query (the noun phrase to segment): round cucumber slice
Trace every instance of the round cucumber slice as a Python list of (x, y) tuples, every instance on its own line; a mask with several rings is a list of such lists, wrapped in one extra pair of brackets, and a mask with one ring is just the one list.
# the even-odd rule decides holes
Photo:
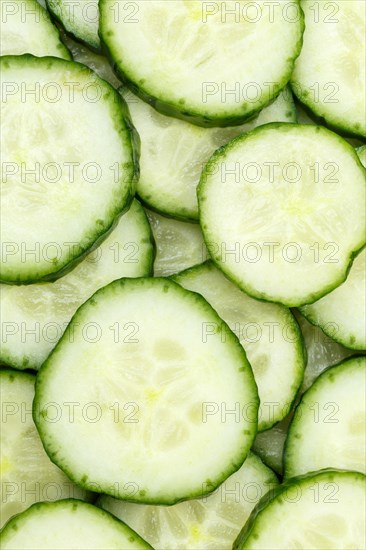
[(364, 170), (353, 148), (337, 135), (322, 127), (306, 125), (282, 124), (268, 124), (235, 139), (213, 155), (203, 171), (198, 190), (201, 224), (206, 243), (212, 258), (221, 270), (244, 290), (256, 298), (279, 302), (289, 306), (298, 306), (313, 302), (338, 286), (345, 280), (353, 258), (365, 243), (365, 183)]
[(147, 211), (147, 215), (150, 222), (156, 246), (156, 255), (154, 263), (154, 276), (168, 276), (177, 273), (194, 265), (202, 263), (208, 258), (208, 252), (205, 244), (200, 226), (196, 224), (180, 221), (162, 216), (152, 211)]
[(137, 168), (133, 144), (134, 131), (127, 118), (127, 111), (122, 100), (112, 87), (83, 65), (50, 57), (37, 58), (29, 55), (19, 56), (6, 56), (1, 58), (2, 83), (2, 157), (3, 179), (1, 191), (2, 208), (1, 231), (1, 281), (8, 283), (28, 283), (40, 280), (53, 280), (62, 275), (104, 238), (131, 201)]
[(53, 25), (47, 12), (36, 0), (2, 0), (0, 3), (0, 56), (11, 55), (21, 55), (26, 53), (38, 56), (53, 56), (65, 59), (70, 60), (71, 56), (68, 50), (61, 41), (57, 28)]
[(364, 145), (357, 148), (357, 153), (364, 167), (366, 168), (366, 145)]
[[(282, 305), (263, 302), (253, 299), (228, 280), (224, 276), (211, 262), (206, 262), (174, 276), (174, 280), (187, 289), (201, 294), (212, 306), (238, 337), (246, 353), (252, 367), (258, 390), (261, 405), (259, 410), (258, 431), (267, 430), (286, 416), (290, 411), (303, 379), (305, 359), (301, 333), (296, 321), (290, 311)], [(203, 333), (204, 340), (209, 341), (212, 335), (221, 331), (221, 326), (209, 325)], [(225, 339), (225, 332), (221, 336)]]
[(78, 40), (79, 40), (95, 50), (100, 50), (101, 46), (98, 33), (99, 21), (99, 17), (98, 0), (80, 0), (70, 2), (70, 0), (46, 0), (47, 6), (50, 11), (57, 21), (61, 23), (65, 30)]
[(285, 477), (289, 477), (328, 467), (340, 468), (365, 472), (366, 424), (365, 396), (366, 374), (366, 357), (358, 357), (349, 359), (324, 371), (305, 394), (297, 408), (288, 433), (285, 451)]
[(290, 90), (286, 88), (272, 104), (262, 110), (253, 120), (239, 126), (223, 128), (202, 128), (181, 120), (165, 116), (159, 113), (149, 105), (136, 97), (125, 87), (123, 96), (129, 108), (133, 122), (141, 138), (140, 176), (136, 190), (143, 202), (151, 208), (169, 216), (179, 219), (197, 221), (199, 217), (196, 190), (203, 167), (215, 150), (235, 137), (260, 125), (271, 122), (296, 122), (295, 108)]
[(50, 503), (37, 503), (21, 514), (10, 520), (0, 535), (1, 546), (3, 550), (71, 550), (77, 549), (82, 550), (153, 550), (151, 546), (126, 525), (110, 514), (90, 504), (74, 499), (68, 499)]
[(1, 451), (0, 455), (1, 465), (1, 502), (0, 527), (14, 515), (24, 511), (35, 502), (47, 500), (53, 501), (71, 497), (82, 499), (89, 499), (90, 495), (83, 489), (74, 484), (56, 465), (52, 463), (45, 452), (32, 418), (32, 403), (34, 395), (35, 376), (10, 370), (0, 370), (1, 394)]
[(69, 322), (79, 306), (89, 298), (100, 288), (121, 277), (139, 277), (151, 275), (153, 263), (153, 246), (150, 227), (144, 211), (138, 201), (134, 200), (128, 212), (121, 217), (116, 227), (108, 236), (105, 241), (70, 272), (55, 282), (19, 286), (15, 285), (0, 285), (1, 298), (0, 309), (2, 322), (0, 328), (0, 359), (10, 366), (20, 369), (30, 368), (38, 370), (63, 334)]
[[(201, 496), (213, 490), (241, 466), (248, 453), (257, 429), (258, 401), (257, 388), (243, 349), (232, 332), (223, 343), (219, 334), (208, 343), (201, 338), (204, 324), (221, 322), (217, 314), (203, 298), (166, 279), (140, 279), (121, 279), (100, 290), (77, 311), (64, 335), (38, 373), (33, 413), (35, 421), (45, 448), (52, 460), (82, 487), (137, 502), (171, 504), (183, 499)], [(53, 422), (55, 411), (59, 420)], [(75, 403), (70, 413), (70, 403)]]
[(366, 87), (366, 77), (365, 62), (366, 36), (364, 31), (366, 23), (366, 14), (363, 0), (350, 0), (339, 2), (312, 2), (301, 0), (301, 6), (305, 16), (305, 24), (304, 41), (301, 53), (295, 63), (295, 67), (291, 79), (292, 89), (298, 98), (329, 125), (352, 134), (366, 136), (366, 100), (364, 91)]
[(231, 550), (233, 543), (241, 528), (243, 523), (249, 516), (253, 508), (260, 498), (270, 490), (278, 486), (278, 480), (271, 470), (264, 465), (256, 455), (251, 452), (240, 469), (226, 480), (215, 492), (201, 499), (185, 501), (169, 507), (161, 506), (135, 504), (105, 496), (100, 497), (97, 504), (129, 525), (157, 550), (225, 550)]
[(356, 472), (339, 471), (330, 469), (289, 480), (263, 498), (253, 511), (251, 516), (233, 546), (233, 550), (257, 550), (261, 549), (282, 550), (300, 549), (313, 550), (326, 549), (343, 550), (347, 548), (366, 548), (366, 539), (364, 526), (365, 494), (365, 476)]
[[(191, 0), (157, 0), (153, 2), (120, 0), (114, 3), (107, 0), (101, 0), (99, 4), (100, 12), (100, 30), (101, 39), (118, 72), (136, 94), (162, 112), (204, 126), (226, 126), (238, 124), (255, 115), (273, 100), (288, 82), (302, 44), (303, 16), (297, 0), (288, 0), (285, 6), (255, 5), (253, 14), (253, 3), (246, 0), (217, 4)], [(234, 16), (226, 12), (235, 10)]]

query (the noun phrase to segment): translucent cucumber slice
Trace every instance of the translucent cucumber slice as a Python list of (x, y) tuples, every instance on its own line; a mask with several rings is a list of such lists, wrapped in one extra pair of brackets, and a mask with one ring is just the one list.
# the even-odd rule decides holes
[(362, 136), (366, 136), (366, 100), (364, 91), (366, 87), (365, 53), (366, 45), (366, 36), (364, 31), (366, 23), (366, 14), (363, 0), (350, 0), (338, 2), (319, 2), (315, 3), (305, 0), (301, 0), (301, 6), (305, 16), (305, 24), (304, 41), (300, 56), (296, 61), (294, 71), (291, 78), (292, 89), (299, 99), (328, 124), (350, 133)]
[(225, 481), (215, 492), (201, 499), (185, 501), (169, 507), (135, 504), (103, 496), (99, 498), (98, 505), (128, 524), (157, 550), (231, 550), (232, 544), (253, 508), (260, 498), (278, 485), (277, 478), (270, 469), (265, 466), (255, 454), (250, 453), (242, 467)]
[(233, 546), (233, 550), (262, 550), (266, 549), (277, 550), (326, 550), (360, 549), (366, 547), (364, 513), (366, 504), (365, 489), (365, 475), (355, 472), (341, 471), (329, 469), (290, 480), (263, 498), (253, 511), (251, 516)]
[(82, 63), (90, 68), (102, 78), (111, 84), (115, 89), (120, 88), (122, 84), (113, 71), (113, 70), (106, 57), (89, 49), (85, 46), (65, 35), (63, 39), (68, 48), (72, 54), (74, 61)]
[(328, 467), (347, 469), (366, 472), (366, 409), (365, 398), (366, 376), (366, 357), (349, 359), (324, 371), (303, 396), (301, 401), (297, 408), (288, 433), (285, 451), (285, 474), (287, 478)]
[(92, 248), (99, 244), (116, 223), (119, 215), (129, 207), (134, 191), (134, 184), (138, 168), (133, 143), (135, 135), (122, 99), (113, 88), (89, 69), (80, 64), (51, 57), (37, 58), (29, 55), (19, 56), (6, 56), (1, 58), (2, 81), (2, 181), (1, 194), (2, 206), (1, 229), (1, 281), (8, 283), (28, 283), (43, 280), (53, 280), (64, 274)]
[(61, 23), (65, 30), (77, 39), (94, 49), (99, 50), (101, 46), (98, 33), (99, 17), (98, 0), (78, 0), (70, 2), (70, 0), (46, 0), (48, 8), (55, 18)]
[(2, 0), (0, 3), (0, 56), (11, 55), (19, 55), (27, 53), (37, 56), (53, 56), (62, 58), (67, 60), (71, 59), (70, 53), (61, 41), (57, 28), (53, 25), (47, 12), (36, 0)]
[(210, 255), (220, 269), (244, 290), (256, 298), (280, 302), (290, 307), (314, 302), (341, 284), (345, 279), (354, 257), (365, 244), (365, 172), (353, 148), (339, 136), (320, 126), (285, 124), (267, 124), (235, 139), (213, 155), (203, 171), (198, 190), (201, 226)]
[(197, 224), (184, 222), (162, 216), (152, 211), (147, 211), (147, 215), (151, 226), (156, 246), (156, 255), (154, 263), (154, 276), (168, 276), (177, 273), (194, 265), (202, 263), (208, 258), (208, 252), (205, 244), (200, 226)]
[(55, 282), (19, 286), (13, 285), (0, 285), (1, 298), (0, 309), (2, 322), (0, 328), (1, 338), (0, 357), (6, 364), (19, 369), (31, 368), (38, 370), (61, 337), (78, 307), (89, 298), (100, 288), (121, 277), (138, 277), (151, 275), (153, 262), (153, 247), (150, 227), (143, 209), (135, 199), (128, 212), (121, 217), (117, 226), (100, 246), (91, 253), (73, 270)]
[(166, 215), (185, 220), (199, 220), (196, 191), (202, 169), (215, 150), (235, 137), (260, 125), (271, 122), (296, 122), (296, 112), (290, 90), (286, 88), (272, 104), (262, 110), (256, 118), (240, 126), (221, 128), (200, 128), (189, 123), (160, 114), (148, 104), (139, 99), (127, 89), (124, 90), (123, 96), (129, 108), (133, 122), (137, 129), (141, 138), (140, 177), (137, 187), (137, 192), (142, 200), (150, 207)]
[(83, 489), (77, 486), (54, 464), (50, 460), (45, 452), (32, 418), (32, 403), (34, 395), (35, 376), (10, 370), (0, 370), (1, 394), (1, 449), (0, 453), (1, 461), (1, 499), (0, 528), (14, 515), (24, 511), (35, 502), (59, 500), (63, 498), (70, 498), (89, 499), (90, 495)]
[(50, 503), (42, 502), (34, 505), (24, 512), (11, 520), (6, 526), (0, 536), (2, 550), (121, 550), (153, 550), (150, 545), (138, 536), (134, 531), (110, 514), (90, 504), (73, 499), (68, 499)]
[(289, 416), (269, 430), (257, 434), (257, 435), (252, 448), (254, 452), (258, 454), (263, 462), (271, 468), (278, 474), (282, 476), (283, 472), (283, 453), (291, 415)]
[[(187, 291), (175, 283), (163, 278), (143, 278), (139, 279), (120, 279), (100, 290), (77, 311), (64, 335), (38, 373), (34, 406), (34, 417), (45, 448), (52, 460), (80, 485), (95, 491), (138, 502), (160, 504), (172, 504), (183, 499), (201, 496), (213, 490), (240, 467), (248, 453), (257, 429), (258, 393), (252, 372), (242, 347), (233, 333), (229, 333), (224, 343), (218, 334), (208, 343), (202, 341), (202, 328), (207, 323), (222, 322), (217, 314), (200, 295)], [(55, 405), (60, 420), (54, 422)], [(70, 414), (69, 403), (76, 403)]]
[(354, 352), (346, 348), (338, 343), (333, 339), (322, 331), (319, 327), (313, 325), (309, 322), (296, 310), (294, 312), (301, 329), (304, 338), (307, 355), (307, 365), (305, 371), (303, 385), (300, 393), (304, 393), (313, 383), (316, 379), (325, 369), (338, 363), (351, 356)]
[[(174, 276), (174, 280), (187, 289), (199, 293), (209, 302), (237, 336), (245, 350), (253, 370), (261, 403), (259, 411), (258, 426), (259, 432), (268, 429), (281, 420), (289, 413), (303, 379), (305, 359), (301, 333), (296, 321), (289, 310), (281, 305), (262, 302), (251, 298), (232, 283), (209, 261)], [(223, 338), (222, 327), (209, 325), (203, 332), (203, 338), (208, 342), (213, 334), (221, 332)]]
[[(165, 114), (172, 115), (205, 126), (228, 126), (238, 124), (255, 115), (273, 100), (288, 82), (296, 59), (301, 49), (303, 26), (303, 17), (297, 0), (288, 0), (286, 7), (266, 5), (254, 6), (257, 16), (253, 11), (253, 3), (246, 0), (212, 5), (208, 3), (194, 0), (156, 0), (149, 2), (138, 0), (132, 3), (122, 0), (112, 3), (108, 0), (102, 0), (99, 5), (100, 11), (100, 33), (102, 41), (111, 58), (116, 69), (129, 84), (132, 90)], [(236, 13), (230, 15), (225, 12), (230, 10)]]

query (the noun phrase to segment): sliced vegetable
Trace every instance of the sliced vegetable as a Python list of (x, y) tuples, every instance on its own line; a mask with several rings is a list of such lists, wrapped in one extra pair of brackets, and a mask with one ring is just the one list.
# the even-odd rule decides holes
[[(219, 333), (208, 343), (201, 336), (206, 325), (222, 323), (217, 314), (203, 298), (166, 279), (140, 279), (121, 279), (100, 290), (77, 311), (61, 340), (43, 365), (37, 377), (34, 418), (45, 448), (52, 460), (82, 487), (132, 501), (159, 504), (172, 504), (182, 499), (201, 496), (213, 490), (240, 467), (248, 453), (257, 429), (258, 399), (257, 389), (250, 366), (236, 336), (230, 332), (223, 343)], [(52, 422), (55, 412), (53, 404), (57, 404), (59, 422)], [(70, 421), (70, 402), (75, 404)]]
[(214, 493), (198, 500), (189, 500), (169, 507), (135, 504), (105, 496), (101, 496), (98, 501), (98, 505), (124, 521), (158, 550), (231, 550), (233, 542), (254, 506), (263, 495), (278, 485), (277, 478), (270, 469), (265, 466), (255, 454), (250, 453), (248, 457), (240, 469), (226, 480)]
[(154, 264), (154, 272), (155, 276), (168, 276), (172, 274), (177, 273), (192, 266), (204, 262), (208, 257), (208, 253), (201, 230), (199, 225), (180, 221), (162, 216), (152, 211), (147, 211), (148, 218), (150, 222), (156, 246), (156, 256)]
[(61, 41), (57, 28), (53, 25), (47, 12), (36, 0), (1, 0), (0, 5), (0, 56), (11, 55), (32, 54), (36, 56), (54, 56), (69, 60), (71, 56), (68, 50)]
[(78, 266), (63, 277), (52, 283), (44, 283), (21, 286), (0, 285), (1, 299), (0, 309), (2, 322), (0, 327), (1, 335), (0, 358), (7, 364), (19, 369), (31, 368), (38, 370), (61, 337), (78, 307), (100, 288), (121, 277), (138, 277), (151, 275), (153, 262), (153, 247), (150, 228), (144, 210), (135, 199), (129, 211), (121, 217), (117, 226), (100, 246), (83, 260)]
[(352, 147), (337, 135), (319, 126), (284, 124), (267, 124), (235, 139), (212, 156), (203, 171), (198, 190), (201, 226), (208, 249), (217, 266), (244, 290), (256, 298), (277, 301), (289, 306), (297, 306), (313, 302), (337, 287), (345, 280), (353, 258), (365, 243), (365, 184), (364, 169)]
[(366, 442), (366, 407), (365, 400), (366, 374), (366, 357), (349, 359), (324, 371), (303, 396), (301, 401), (297, 408), (288, 433), (285, 451), (285, 474), (287, 478), (328, 467), (338, 468), (366, 472), (365, 456)]
[(365, 55), (366, 43), (365, 27), (366, 17), (363, 0), (350, 0), (339, 2), (312, 2), (301, 0), (301, 6), (305, 16), (305, 24), (304, 41), (300, 56), (296, 61), (294, 71), (291, 77), (292, 89), (298, 98), (329, 125), (352, 134), (366, 136), (366, 100), (364, 91), (366, 87)]
[(90, 504), (74, 499), (69, 499), (51, 503), (42, 502), (33, 505), (26, 511), (10, 520), (0, 535), (1, 547), (4, 550), (72, 550), (76, 549), (81, 550), (152, 550), (150, 545), (138, 536), (134, 531), (110, 514)]
[(169, 216), (180, 219), (197, 221), (199, 217), (196, 192), (202, 169), (215, 150), (235, 137), (262, 124), (275, 121), (296, 122), (296, 113), (291, 93), (287, 87), (270, 106), (265, 108), (251, 121), (239, 126), (223, 128), (201, 128), (186, 122), (160, 114), (148, 104), (137, 98), (132, 92), (125, 88), (123, 96), (129, 107), (133, 121), (141, 137), (140, 179), (137, 185), (137, 192), (142, 200), (151, 208)]
[[(281, 420), (289, 413), (303, 379), (305, 360), (301, 334), (296, 321), (289, 310), (281, 305), (261, 302), (250, 297), (228, 280), (224, 276), (210, 261), (175, 275), (174, 280), (189, 290), (200, 293), (214, 308), (239, 339), (246, 352), (254, 373), (261, 403), (259, 412), (258, 425), (259, 432), (268, 429)], [(222, 333), (222, 325), (207, 326), (203, 336), (208, 342), (213, 334)], [(225, 339), (225, 332), (221, 335)]]
[(89, 499), (88, 493), (83, 489), (77, 486), (54, 464), (50, 460), (45, 452), (32, 419), (32, 403), (34, 395), (35, 376), (10, 370), (0, 370), (1, 394), (1, 503), (0, 528), (12, 516), (25, 510), (33, 503), (46, 500), (53, 501), (71, 497), (82, 499)]
[[(134, 135), (122, 100), (112, 87), (83, 65), (50, 57), (36, 58), (29, 55), (19, 56), (6, 56), (1, 58), (2, 81), (2, 137), (2, 173), (3, 179), (1, 191), (2, 207), (1, 230), (1, 281), (9, 283), (27, 283), (43, 280), (54, 280), (66, 272), (93, 247), (97, 246), (117, 221), (118, 217), (130, 204), (137, 170), (132, 141)], [(79, 138), (88, 135), (88, 140)]]
[[(288, 82), (302, 43), (303, 17), (297, 0), (288, 0), (285, 15), (280, 7), (275, 14), (269, 5), (257, 6), (255, 16), (245, 0), (227, 5), (190, 0), (159, 0), (152, 2), (119, 0), (113, 3), (108, 0), (101, 0), (99, 4), (100, 12), (100, 35), (105, 48), (108, 52), (118, 73), (126, 80), (133, 91), (160, 111), (204, 126), (225, 126), (239, 124), (256, 114), (273, 100)], [(225, 12), (235, 9), (234, 17)]]
[(65, 30), (78, 40), (79, 40), (95, 50), (99, 50), (101, 46), (98, 33), (99, 17), (98, 0), (78, 0), (70, 2), (70, 0), (46, 0), (48, 8), (55, 18), (61, 23)]
[(365, 490), (365, 475), (355, 472), (340, 471), (328, 469), (292, 479), (266, 495), (257, 505), (233, 546), (233, 550), (252, 549), (291, 550), (295, 549), (314, 550), (326, 549), (343, 550), (347, 548), (365, 548), (366, 538), (364, 527), (364, 512), (366, 503)]

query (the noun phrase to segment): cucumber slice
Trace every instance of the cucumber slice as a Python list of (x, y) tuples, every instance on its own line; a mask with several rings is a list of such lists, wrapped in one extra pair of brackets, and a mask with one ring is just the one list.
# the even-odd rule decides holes
[[(38, 58), (29, 55), (1, 57), (3, 124), (2, 167), (3, 171), (1, 235), (2, 239), (1, 280), (8, 283), (28, 283), (40, 280), (52, 280), (64, 274), (107, 234), (119, 216), (130, 205), (137, 168), (132, 146), (133, 130), (127, 119), (127, 111), (122, 100), (112, 87), (83, 65), (50, 57)], [(80, 139), (84, 134), (90, 139)]]
[(150, 227), (143, 209), (135, 199), (129, 211), (121, 217), (117, 226), (100, 246), (80, 263), (75, 269), (53, 283), (45, 283), (19, 286), (13, 285), (0, 285), (1, 301), (0, 308), (2, 321), (0, 329), (1, 333), (0, 360), (18, 369), (32, 368), (38, 370), (61, 337), (69, 322), (79, 306), (89, 298), (100, 288), (121, 277), (138, 277), (151, 275), (153, 259), (153, 248)]
[(88, 499), (89, 497), (85, 490), (73, 484), (59, 468), (51, 462), (45, 452), (35, 426), (32, 419), (32, 403), (34, 395), (35, 376), (10, 370), (0, 370), (1, 390), (0, 394), (1, 402), (1, 501), (0, 528), (12, 516), (23, 511), (35, 502), (46, 500), (51, 501), (69, 497)]
[(320, 2), (314, 3), (302, 0), (301, 4), (305, 17), (304, 43), (299, 57), (296, 61), (291, 80), (292, 88), (297, 97), (317, 115), (323, 118), (327, 124), (349, 133), (364, 136), (366, 135), (366, 100), (364, 91), (366, 87), (365, 60), (366, 39), (365, 34), (366, 14), (363, 0), (350, 0), (339, 2)]
[[(172, 279), (189, 290), (200, 293), (212, 306), (237, 336), (246, 352), (256, 380), (261, 405), (259, 410), (258, 431), (267, 430), (282, 419), (289, 413), (303, 379), (305, 359), (301, 333), (296, 321), (289, 310), (281, 305), (257, 301), (244, 293), (227, 279), (211, 262), (206, 262), (177, 275)], [(217, 326), (207, 326), (203, 334), (204, 341), (209, 341), (212, 335), (221, 332), (223, 340), (225, 336), (221, 324)]]
[(180, 219), (197, 221), (199, 217), (196, 192), (203, 166), (216, 149), (240, 134), (248, 131), (259, 125), (274, 121), (296, 122), (296, 113), (291, 93), (287, 87), (272, 104), (262, 110), (256, 118), (240, 126), (221, 128), (200, 128), (189, 123), (162, 115), (146, 103), (139, 99), (126, 88), (123, 96), (129, 108), (133, 122), (137, 129), (141, 138), (140, 178), (137, 187), (137, 192), (142, 200), (151, 208), (169, 216)]
[(99, 550), (153, 550), (151, 546), (138, 536), (134, 531), (110, 514), (90, 504), (74, 499), (68, 499), (50, 503), (43, 502), (32, 505), (29, 509), (12, 519), (6, 526), (0, 536), (2, 550)]
[(100, 50), (101, 45), (98, 33), (99, 17), (98, 0), (78, 0), (70, 2), (70, 0), (46, 0), (47, 6), (54, 17), (61, 23), (65, 30), (78, 40), (79, 40), (95, 50)]
[(1, 0), (0, 5), (0, 55), (19, 55), (27, 53), (37, 56), (53, 56), (62, 58), (67, 60), (71, 59), (71, 55), (60, 39), (59, 33), (57, 29), (52, 23), (46, 10), (35, 0)]
[[(270, 5), (256, 7), (258, 17), (249, 12), (254, 8), (246, 0), (212, 5), (192, 0), (157, 0), (153, 2), (119, 0), (113, 3), (108, 0), (101, 0), (99, 4), (101, 40), (113, 61), (113, 66), (135, 93), (162, 112), (204, 126), (225, 126), (239, 124), (257, 113), (274, 99), (287, 83), (302, 45), (303, 19), (298, 0), (288, 0), (285, 10), (277, 5), (277, 13), (273, 13)], [(229, 10), (237, 12), (234, 16), (227, 14)]]
[(135, 504), (122, 501), (105, 496), (101, 496), (98, 501), (98, 505), (128, 524), (157, 550), (216, 550), (231, 550), (232, 544), (256, 503), (266, 493), (278, 485), (277, 478), (270, 469), (266, 467), (256, 455), (251, 452), (242, 467), (222, 484), (213, 494), (198, 500), (191, 500), (179, 503), (170, 507)]
[[(307, 358), (307, 364), (305, 370), (303, 385), (300, 391), (300, 395), (308, 389), (317, 377), (327, 368), (338, 363), (351, 355), (353, 352), (345, 348), (337, 343), (329, 337), (318, 327), (314, 326), (307, 321), (296, 309), (294, 313), (299, 324), (304, 338)], [(252, 448), (260, 457), (264, 463), (281, 475), (283, 470), (283, 453), (289, 425), (293, 416), (292, 411), (285, 419), (271, 429), (257, 434)]]
[(339, 471), (331, 469), (292, 479), (264, 497), (254, 510), (234, 545), (233, 550), (255, 549), (288, 550), (298, 549), (315, 550), (343, 550), (347, 548), (361, 549), (366, 547), (366, 541), (364, 525), (365, 495), (365, 476), (355, 472)]
[[(222, 322), (217, 314), (203, 298), (166, 279), (121, 279), (100, 290), (77, 311), (64, 335), (38, 373), (34, 406), (34, 418), (46, 450), (53, 461), (81, 486), (137, 502), (172, 504), (182, 499), (200, 496), (213, 490), (241, 466), (248, 453), (257, 429), (258, 399), (257, 389), (250, 366), (236, 336), (230, 331), (224, 343), (218, 334), (208, 344), (202, 341), (202, 329), (205, 324)], [(50, 403), (56, 404), (60, 420), (56, 423), (51, 421)], [(71, 422), (68, 411), (69, 402), (76, 403)]]
[(351, 269), (346, 280), (343, 284), (321, 299), (309, 305), (300, 308), (301, 313), (312, 323), (321, 327), (323, 331), (335, 340), (346, 347), (355, 350), (362, 350), (366, 349), (366, 328), (365, 324), (366, 314), (366, 248), (355, 259)]
[(303, 397), (295, 412), (288, 434), (285, 451), (285, 476), (289, 477), (324, 468), (331, 467), (365, 472), (366, 428), (365, 390), (366, 380), (366, 357), (358, 357), (349, 359), (323, 372)]
[(215, 263), (244, 290), (256, 298), (277, 301), (289, 306), (297, 306), (313, 302), (340, 285), (346, 277), (354, 256), (365, 245), (365, 181), (364, 170), (353, 148), (336, 134), (318, 126), (286, 124), (268, 124), (237, 138), (214, 154), (203, 171), (198, 190), (201, 224), (206, 244)]
[(180, 221), (161, 216), (154, 212), (147, 210), (147, 214), (152, 230), (156, 246), (156, 256), (154, 264), (154, 276), (168, 276), (203, 262), (208, 258), (208, 253), (201, 230), (199, 225)]

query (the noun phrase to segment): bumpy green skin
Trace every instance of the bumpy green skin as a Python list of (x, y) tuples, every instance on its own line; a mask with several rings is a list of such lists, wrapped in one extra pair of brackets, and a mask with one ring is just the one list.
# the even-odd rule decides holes
[[(97, 53), (101, 53), (101, 45), (99, 40), (90, 40), (81, 33), (77, 33), (70, 26), (68, 21), (61, 18), (59, 16), (53, 8), (53, 3), (49, 0), (45, 0), (48, 10), (53, 20), (58, 23), (67, 34), (77, 41), (83, 44), (92, 50)], [(72, 1), (70, 5), (72, 6)], [(83, 2), (86, 0), (82, 0)]]
[[(83, 242), (78, 243), (81, 254), (76, 252), (64, 261), (62, 267), (56, 271), (46, 274), (40, 273), (34, 276), (22, 277), (15, 273), (12, 278), (4, 278), (0, 275), (0, 283), (9, 284), (31, 284), (37, 282), (52, 282), (63, 276), (70, 271), (101, 244), (117, 224), (120, 217), (129, 209), (135, 194), (135, 187), (139, 177), (140, 138), (132, 122), (127, 105), (119, 93), (107, 82), (101, 79), (99, 80), (107, 90), (114, 107), (116, 124), (119, 123), (119, 133), (125, 145), (131, 150), (131, 162), (129, 168), (128, 180), (130, 183), (128, 192), (121, 193), (121, 203), (114, 206), (111, 216), (98, 231), (91, 236), (84, 238)], [(58, 65), (64, 64), (65, 71), (69, 70), (76, 66), (81, 73), (95, 74), (92, 70), (80, 63), (72, 61), (66, 61), (58, 58), (50, 57), (37, 58), (29, 54), (25, 54), (21, 56), (6, 56), (0, 57), (0, 70), (4, 79), (6, 68), (10, 65), (19, 64), (20, 69), (30, 63), (36, 63), (40, 68), (42, 64), (45, 70), (52, 70), (53, 64)], [(121, 183), (124, 177), (128, 174), (121, 174)]]
[[(160, 284), (166, 293), (168, 287), (173, 287), (184, 298), (191, 294), (191, 301), (195, 301), (203, 309), (208, 310), (211, 318), (222, 325), (227, 337), (231, 344), (241, 356), (242, 362), (242, 369), (250, 379), (251, 390), (252, 394), (251, 401), (257, 416), (259, 408), (259, 396), (253, 373), (245, 352), (238, 338), (210, 305), (200, 294), (186, 290), (177, 283), (170, 279), (161, 277), (146, 278), (120, 278), (99, 290), (76, 311), (63, 335), (47, 359), (42, 365), (36, 377), (35, 392), (32, 409), (32, 416), (46, 452), (51, 460), (75, 483), (84, 489), (96, 492), (95, 483), (77, 477), (60, 456), (54, 451), (52, 441), (47, 440), (47, 423), (43, 424), (42, 417), (39, 413), (41, 406), (43, 381), (52, 375), (52, 363), (53, 355), (61, 353), (63, 345), (67, 346), (70, 342), (70, 334), (73, 330), (73, 323), (83, 322), (84, 316), (88, 309), (93, 308), (95, 301), (116, 287), (122, 287), (132, 285), (136, 287), (150, 286)], [(257, 422), (251, 422), (252, 432), (245, 445), (241, 445), (241, 455), (232, 460), (228, 468), (220, 473), (218, 477), (206, 484), (206, 489), (204, 495), (201, 487), (195, 492), (183, 498), (169, 498), (162, 500), (139, 495), (131, 497), (131, 493), (118, 497), (136, 503), (162, 505), (173, 505), (183, 500), (200, 498), (214, 492), (225, 480), (242, 466), (247, 457), (257, 432)], [(111, 492), (100, 483), (101, 493), (116, 497), (115, 491)]]
[(171, 101), (169, 97), (164, 97), (163, 94), (159, 97), (153, 95), (144, 87), (135, 83), (133, 75), (127, 72), (123, 66), (117, 64), (115, 60), (117, 57), (108, 43), (108, 32), (105, 28), (107, 24), (106, 17), (107, 11), (106, 7), (110, 0), (99, 0), (100, 19), (99, 28), (100, 38), (102, 46), (102, 50), (109, 60), (116, 74), (121, 81), (130, 88), (133, 93), (149, 104), (163, 115), (174, 117), (202, 127), (218, 127), (235, 126), (240, 125), (256, 117), (262, 109), (273, 102), (289, 81), (294, 67), (295, 62), (301, 51), (303, 42), (303, 34), (305, 27), (303, 11), (298, 0), (300, 17), (300, 37), (296, 45), (293, 58), (288, 60), (288, 71), (281, 82), (276, 82), (274, 87), (275, 91), (272, 95), (267, 94), (260, 107), (251, 111), (247, 110), (247, 106), (243, 106), (243, 115), (233, 115), (229, 112), (224, 116), (217, 116), (204, 114), (195, 108), (191, 108), (186, 104), (183, 110), (181, 105)]
[(243, 550), (247, 547), (246, 544), (248, 542), (255, 531), (256, 521), (262, 512), (264, 512), (269, 505), (283, 494), (294, 486), (301, 487), (301, 485), (305, 486), (310, 483), (312, 484), (321, 480), (328, 482), (332, 482), (336, 478), (343, 478), (348, 477), (362, 481), (366, 479), (365, 475), (358, 472), (352, 472), (345, 470), (338, 470), (329, 468), (292, 478), (278, 487), (273, 489), (263, 496), (252, 512), (247, 522), (244, 526), (233, 545), (232, 550)]
[(22, 527), (23, 520), (29, 516), (46, 513), (48, 508), (70, 508), (70, 511), (77, 511), (78, 506), (79, 507), (89, 508), (91, 512), (102, 517), (110, 524), (114, 524), (115, 529), (120, 531), (125, 536), (129, 536), (147, 550), (155, 550), (149, 544), (127, 525), (108, 512), (91, 504), (89, 504), (77, 499), (63, 499), (63, 500), (51, 502), (43, 502), (35, 503), (23, 512), (12, 517), (4, 526), (0, 533), (0, 546), (7, 543), (7, 535), (14, 530), (17, 530)]
[[(290, 128), (300, 126), (292, 123), (280, 123), (274, 122), (255, 128), (246, 134), (240, 135), (226, 145), (216, 150), (203, 169), (197, 191), (199, 210), (205, 199), (205, 185), (212, 168), (217, 163), (220, 158), (225, 158), (227, 153), (237, 142), (244, 141), (249, 137), (256, 133), (261, 132), (264, 127), (286, 131), (286, 127)], [(300, 305), (312, 304), (342, 284), (347, 278), (355, 258), (362, 250), (366, 246), (364, 242), (358, 249), (350, 252), (349, 262), (344, 275), (335, 282), (322, 290), (309, 296), (306, 302)], [(268, 301), (270, 298), (257, 291), (257, 290), (250, 286), (239, 285), (234, 275), (225, 268), (225, 264), (221, 264), (219, 260), (211, 256), (213, 262), (232, 282), (236, 284), (249, 295), (258, 300), (264, 301)], [(359, 157), (352, 146), (340, 136), (337, 136), (344, 146), (351, 152), (354, 159), (360, 167), (364, 169)], [(201, 213), (200, 222), (204, 238), (209, 250), (209, 245), (212, 240), (209, 234), (205, 229), (205, 221)], [(298, 303), (295, 303), (282, 301), (281, 303), (290, 308), (300, 307)], [(317, 131), (326, 131), (328, 130), (317, 125)]]

